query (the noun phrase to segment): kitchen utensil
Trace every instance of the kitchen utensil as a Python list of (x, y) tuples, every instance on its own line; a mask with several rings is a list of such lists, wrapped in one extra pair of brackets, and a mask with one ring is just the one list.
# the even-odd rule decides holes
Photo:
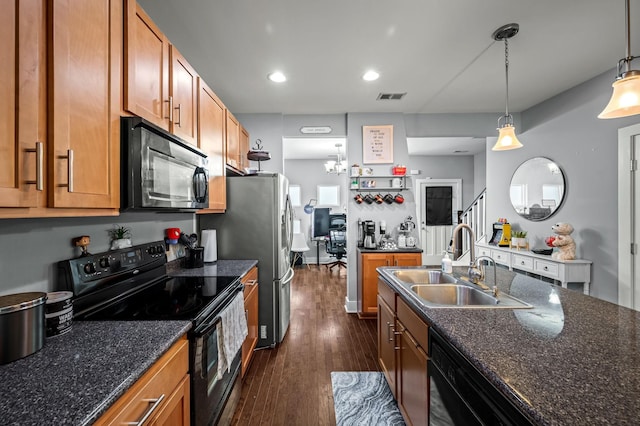
[(200, 268), (204, 266), (204, 247), (189, 247), (188, 252), (185, 263), (185, 268)]
[(45, 340), (45, 323), (44, 306), (47, 295), (43, 292), (27, 292), (0, 296), (0, 364), (5, 364), (30, 355), (41, 349)]

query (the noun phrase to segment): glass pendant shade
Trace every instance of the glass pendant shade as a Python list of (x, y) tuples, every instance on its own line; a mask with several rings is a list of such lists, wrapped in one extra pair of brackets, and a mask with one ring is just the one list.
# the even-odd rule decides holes
[(597, 117), (603, 119), (617, 118), (640, 114), (640, 75), (632, 72), (632, 75), (628, 76), (616, 81), (612, 84), (613, 92), (611, 99), (603, 111)]
[(523, 146), (517, 138), (515, 134), (515, 128), (509, 124), (505, 124), (503, 127), (499, 128), (499, 135), (498, 139), (496, 143), (492, 149), (494, 151), (501, 151), (517, 149), (523, 147)]

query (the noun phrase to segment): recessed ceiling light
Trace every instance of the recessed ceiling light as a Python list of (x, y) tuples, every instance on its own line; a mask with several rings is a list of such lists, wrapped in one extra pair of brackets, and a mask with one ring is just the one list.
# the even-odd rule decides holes
[(362, 79), (366, 81), (374, 81), (378, 79), (379, 77), (379, 73), (375, 72), (377, 71), (369, 70), (362, 76)]
[(283, 73), (279, 71), (274, 71), (276, 72), (270, 73), (267, 78), (273, 82), (280, 83), (287, 81), (286, 77)]

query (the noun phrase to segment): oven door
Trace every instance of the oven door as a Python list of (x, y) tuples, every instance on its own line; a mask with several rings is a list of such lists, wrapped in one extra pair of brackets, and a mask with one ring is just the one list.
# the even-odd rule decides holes
[(483, 425), (449, 381), (445, 377), (439, 368), (430, 360), (428, 362), (429, 388), (429, 426), (436, 426)]
[(192, 332), (190, 356), (191, 360), (192, 402), (191, 406), (192, 416), (192, 422), (195, 426), (216, 424), (232, 391), (240, 370), (241, 360), (241, 351), (238, 352), (231, 363), (230, 369), (224, 371), (223, 377), (218, 376), (219, 355), (218, 350), (218, 325), (221, 319), (217, 316), (210, 322), (206, 322)]

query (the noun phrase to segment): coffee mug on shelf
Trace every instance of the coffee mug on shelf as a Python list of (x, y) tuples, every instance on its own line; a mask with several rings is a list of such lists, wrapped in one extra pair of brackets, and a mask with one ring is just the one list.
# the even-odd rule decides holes
[(374, 198), (369, 194), (368, 194), (363, 197), (363, 201), (368, 204), (372, 204), (374, 202)]
[(393, 195), (388, 193), (383, 198), (384, 202), (388, 203), (386, 204), (390, 204), (394, 203), (394, 197)]
[(355, 195), (354, 199), (357, 204), (361, 204), (363, 202), (363, 198), (361, 194), (356, 194), (356, 197)]
[(404, 198), (399, 192), (396, 196), (395, 194), (394, 200), (396, 203), (401, 204), (404, 202)]
[(383, 198), (381, 194), (376, 194), (374, 198), (375, 202), (378, 204), (382, 204), (384, 202)]

